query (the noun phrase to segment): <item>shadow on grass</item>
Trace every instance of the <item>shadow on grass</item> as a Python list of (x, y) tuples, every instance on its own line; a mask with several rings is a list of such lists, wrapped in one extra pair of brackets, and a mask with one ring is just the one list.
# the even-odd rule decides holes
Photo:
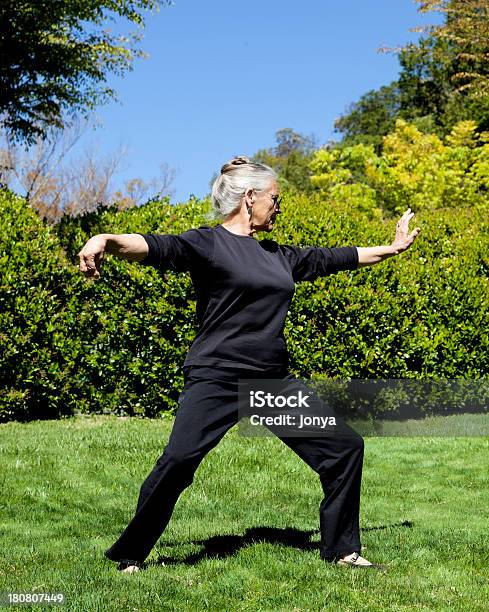
[[(255, 527), (247, 529), (243, 535), (218, 535), (202, 540), (197, 540), (189, 542), (182, 542), (178, 544), (190, 544), (202, 547), (200, 551), (183, 558), (177, 558), (160, 555), (156, 561), (146, 562), (146, 566), (166, 564), (164, 565), (194, 565), (205, 559), (216, 558), (221, 559), (235, 555), (241, 548), (254, 543), (263, 542), (283, 545), (305, 551), (319, 550), (320, 542), (310, 542), (311, 535), (319, 533), (319, 530), (301, 530), (292, 528)], [(412, 527), (413, 523), (407, 520), (399, 523), (362, 528), (362, 532), (374, 531), (394, 527)]]

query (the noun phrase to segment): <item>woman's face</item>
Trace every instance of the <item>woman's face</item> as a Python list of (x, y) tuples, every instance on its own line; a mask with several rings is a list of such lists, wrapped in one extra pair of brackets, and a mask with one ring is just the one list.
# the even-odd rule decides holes
[[(251, 221), (254, 228), (258, 231), (272, 231), (276, 217), (281, 212), (278, 200), (280, 196), (279, 189), (277, 182), (273, 180), (268, 188), (263, 191), (254, 190), (252, 197), (253, 199)], [(246, 206), (250, 206), (249, 201)]]

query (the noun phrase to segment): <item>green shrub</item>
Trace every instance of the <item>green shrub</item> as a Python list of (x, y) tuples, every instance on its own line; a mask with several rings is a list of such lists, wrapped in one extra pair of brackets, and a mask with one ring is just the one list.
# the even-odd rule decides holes
[[(385, 260), (379, 264), (318, 279), (312, 283), (299, 283), (286, 327), (293, 367), (305, 377), (313, 372), (341, 378), (480, 378), (488, 375), (488, 323), (487, 206), (476, 206), (455, 211), (449, 208), (425, 211), (413, 217), (423, 231), (410, 249), (399, 256)], [(297, 222), (302, 210), (307, 227), (307, 239), (300, 240), (300, 230), (290, 235), (297, 244), (347, 245), (366, 246), (389, 244), (394, 239), (396, 219), (371, 219), (369, 213), (349, 209), (345, 202), (324, 202), (322, 196), (288, 204), (296, 208)]]
[[(181, 366), (197, 330), (194, 293), (189, 274), (164, 273), (107, 255), (100, 281), (87, 280), (78, 270), (78, 252), (89, 237), (98, 233), (178, 233), (205, 223), (210, 202), (191, 199), (187, 204), (173, 206), (166, 200), (119, 212), (115, 206), (75, 218), (67, 218), (53, 229), (42, 223), (25, 201), (7, 192), (0, 193), (1, 256), (0, 336), (2, 340), (0, 420), (59, 417), (77, 411), (152, 416), (175, 410), (183, 382)], [(297, 376), (336, 378), (483, 378), (488, 372), (487, 202), (477, 201), (458, 210), (449, 207), (421, 210), (415, 218), (423, 233), (406, 253), (376, 265), (297, 284), (285, 329), (290, 355), (290, 368)], [(284, 193), (283, 211), (271, 237), (284, 244), (336, 246), (345, 245), (370, 246), (390, 243), (394, 237), (396, 219), (367, 207), (354, 207), (350, 197), (317, 194), (310, 196)]]
[(26, 204), (24, 200), (7, 191), (2, 191), (0, 197), (0, 337), (2, 349), (0, 359), (0, 420), (54, 417), (69, 413), (69, 407), (76, 394), (70, 377), (74, 367), (76, 334), (72, 334), (77, 324), (66, 308), (75, 278), (56, 236), (39, 218), (36, 212)]
[[(181, 367), (196, 330), (194, 294), (190, 278), (187, 274), (161, 274), (153, 269), (107, 255), (100, 280), (94, 281), (81, 276), (84, 281), (76, 286), (76, 299), (69, 305), (73, 316), (79, 317), (78, 340), (81, 350), (79, 370), (76, 374), (80, 403), (78, 407), (81, 411), (154, 416), (175, 408), (184, 381)], [(201, 224), (203, 204), (193, 199), (185, 206), (172, 206), (167, 202), (150, 201), (144, 206), (120, 212), (114, 207), (74, 218), (67, 218), (58, 227), (60, 239), (66, 249), (73, 269), (78, 268), (77, 254), (89, 237), (99, 233), (126, 233), (141, 232), (180, 233), (191, 227)]]

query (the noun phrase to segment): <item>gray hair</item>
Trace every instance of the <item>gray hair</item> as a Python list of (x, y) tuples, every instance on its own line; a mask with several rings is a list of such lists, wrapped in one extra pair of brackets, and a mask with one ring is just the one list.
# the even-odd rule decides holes
[(272, 181), (278, 179), (277, 173), (270, 167), (264, 164), (252, 162), (247, 156), (239, 156), (234, 158), (222, 166), (220, 176), (213, 182), (211, 195), (212, 209), (208, 216), (209, 219), (218, 219), (225, 217), (234, 212), (238, 209), (242, 198), (246, 189), (250, 187), (258, 191), (267, 189)]

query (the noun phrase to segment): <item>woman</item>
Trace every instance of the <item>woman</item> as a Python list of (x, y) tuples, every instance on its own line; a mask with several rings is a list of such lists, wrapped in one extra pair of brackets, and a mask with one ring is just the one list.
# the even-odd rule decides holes
[[(256, 231), (271, 232), (277, 215), (281, 212), (276, 173), (268, 166), (252, 162), (246, 157), (237, 157), (224, 165), (212, 188), (213, 209), (225, 219), (223, 223), (191, 229), (179, 234), (101, 234), (90, 238), (79, 253), (80, 269), (87, 277), (99, 278), (104, 252), (163, 270), (189, 271), (196, 291), (199, 330), (184, 362), (184, 388), (179, 398), (179, 407), (167, 446), (141, 487), (135, 515), (117, 541), (104, 553), (107, 558), (119, 562), (118, 569), (128, 573), (138, 570), (166, 527), (180, 493), (190, 485), (199, 463), (238, 420), (237, 395), (238, 379), (256, 377), (283, 380), (299, 388), (300, 382), (287, 372), (288, 358), (283, 332), (285, 319), (294, 291), (294, 283), (378, 263), (407, 249), (419, 233), (419, 227), (408, 234), (408, 223), (414, 214), (408, 209), (397, 224), (395, 241), (389, 246), (367, 247), (301, 247), (278, 244), (271, 239), (255, 240)], [(348, 428), (348, 435), (324, 437), (278, 436), (318, 473), (325, 496), (320, 506), (321, 559), (343, 565), (380, 568), (360, 555), (359, 513), (364, 444), (363, 438)]]

